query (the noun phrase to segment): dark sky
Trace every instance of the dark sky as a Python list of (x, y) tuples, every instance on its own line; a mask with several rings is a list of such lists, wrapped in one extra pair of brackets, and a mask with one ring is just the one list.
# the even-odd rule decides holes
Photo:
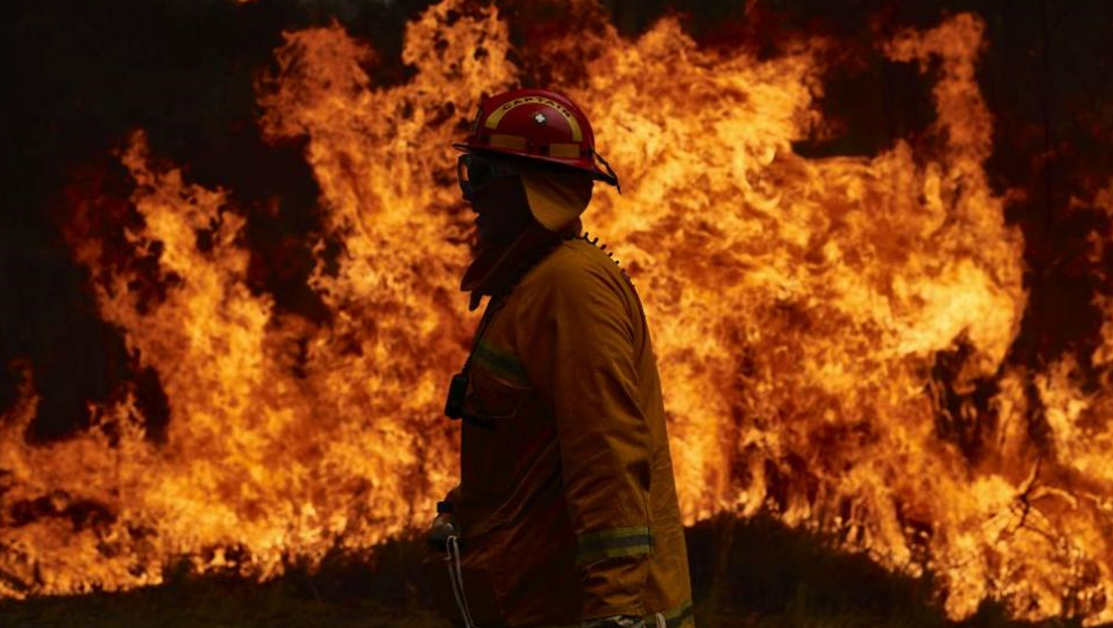
[[(345, 0), (261, 0), (242, 6), (228, 0), (124, 0), (112, 2), (64, 2), (56, 0), (8, 0), (0, 4), (0, 56), (3, 74), (3, 190), (0, 212), (0, 412), (14, 401), (18, 379), (9, 367), (19, 359), (31, 363), (42, 400), (28, 438), (39, 441), (60, 438), (84, 426), (86, 403), (119, 394), (121, 382), (136, 381), (151, 437), (159, 438), (168, 416), (156, 373), (139, 371), (119, 332), (97, 317), (86, 271), (75, 262), (60, 227), (75, 199), (95, 192), (126, 201), (133, 183), (111, 155), (132, 128), (147, 129), (153, 154), (183, 165), (191, 182), (232, 190), (235, 206), (247, 214), (251, 289), (273, 294), (279, 307), (321, 324), (329, 315), (304, 282), (313, 264), (305, 235), (319, 229), (316, 185), (296, 143), (275, 146), (263, 143), (257, 130), (254, 79), (282, 43), (281, 32), (338, 20), (354, 34), (371, 42), (385, 61), (374, 73), (381, 85), (408, 80), (409, 70), (400, 63), (402, 25), (430, 3)], [(885, 61), (872, 44), (901, 27), (934, 27), (945, 14), (971, 10), (986, 20), (988, 45), (977, 78), (996, 120), (995, 151), (987, 167), (997, 190), (1022, 188), (1028, 199), (1008, 206), (1008, 218), (1025, 232), (1031, 303), (1009, 361), (1039, 365), (1066, 351), (1090, 354), (1101, 322), (1090, 300), (1096, 292), (1112, 290), (1100, 277), (1113, 269), (1113, 259), (1089, 260), (1082, 255), (1084, 238), (1093, 230), (1110, 235), (1107, 217), (1086, 207), (1067, 212), (1070, 195), (1090, 195), (1113, 175), (1113, 49), (1113, 2), (1029, 0), (764, 0), (755, 2), (604, 0), (622, 34), (634, 37), (665, 13), (679, 13), (686, 29), (703, 47), (747, 47), (762, 56), (776, 55), (785, 43), (802, 34), (827, 34), (846, 44), (844, 56), (832, 63), (822, 108), (844, 131), (836, 137), (801, 143), (796, 149), (805, 155), (874, 154), (895, 140), (922, 132), (932, 122), (931, 82), (908, 65)], [(541, 55), (543, 34), (559, 28), (568, 8), (563, 1), (500, 2), (519, 48)], [(123, 202), (105, 209), (94, 231), (111, 242), (137, 214)], [(151, 284), (149, 298), (157, 300), (159, 286)]]

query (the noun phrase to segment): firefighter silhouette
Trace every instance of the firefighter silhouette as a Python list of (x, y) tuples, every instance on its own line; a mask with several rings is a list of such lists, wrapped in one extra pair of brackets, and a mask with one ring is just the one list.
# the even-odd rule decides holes
[(567, 97), (549, 90), (521, 89), (498, 94), (482, 102), (460, 151), (458, 176), (462, 194), (476, 213), (478, 244), (460, 287), (471, 294), (471, 309), (489, 296), (468, 360), (450, 384), (445, 414), (462, 421), (461, 482), (441, 501), (431, 533), (430, 580), (443, 612), (457, 624), (468, 626), (680, 627), (694, 626), (686, 549), (676, 494), (658, 371), (642, 304), (629, 278), (605, 250), (583, 232), (579, 217), (589, 204), (595, 180), (619, 187), (618, 176), (595, 150), (593, 131), (583, 110)]

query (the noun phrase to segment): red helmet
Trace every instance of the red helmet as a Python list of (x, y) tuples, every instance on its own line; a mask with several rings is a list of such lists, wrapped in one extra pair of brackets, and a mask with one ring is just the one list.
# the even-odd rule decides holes
[[(501, 93), (484, 100), (480, 105), (464, 143), (453, 145), (463, 151), (491, 152), (557, 164), (588, 172), (594, 178), (618, 187), (618, 178), (605, 159), (595, 151), (593, 131), (584, 112), (568, 97), (552, 91), (540, 89), (518, 89)], [(597, 162), (602, 164), (605, 170), (598, 167)]]

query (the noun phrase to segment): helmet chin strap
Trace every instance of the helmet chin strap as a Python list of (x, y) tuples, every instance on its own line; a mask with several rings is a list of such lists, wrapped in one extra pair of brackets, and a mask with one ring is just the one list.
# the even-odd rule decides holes
[(610, 165), (604, 157), (592, 148), (592, 155), (601, 162), (605, 168), (609, 176), (614, 181), (605, 181), (615, 186), (619, 194), (621, 194), (621, 186), (617, 175), (613, 170)]

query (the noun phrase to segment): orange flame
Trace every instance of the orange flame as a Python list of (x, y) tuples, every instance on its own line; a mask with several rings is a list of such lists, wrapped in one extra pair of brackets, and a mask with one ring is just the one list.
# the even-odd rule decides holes
[[(585, 218), (591, 231), (604, 234), (638, 285), (650, 319), (665, 389), (682, 510), (688, 524), (726, 510), (746, 516), (766, 507), (790, 524), (831, 531), (892, 569), (937, 574), (949, 614), (964, 618), (987, 596), (1008, 600), (1018, 617), (1083, 616), (1089, 624), (1113, 620), (1104, 598), (1113, 588), (1113, 554), (1107, 530), (1113, 507), (1113, 468), (1105, 461), (1113, 441), (1113, 299), (1104, 299), (1103, 345), (1091, 358), (1103, 374), (1098, 392), (1083, 388), (1071, 358), (1033, 373), (1005, 362), (1026, 305), (1021, 234), (1003, 220), (1006, 199), (990, 190), (983, 164), (991, 152), (992, 119), (973, 77), (985, 29), (978, 18), (962, 13), (925, 32), (907, 31), (882, 45), (889, 59), (915, 62), (935, 79), (936, 122), (929, 143), (899, 141), (876, 157), (803, 158), (791, 148), (822, 120), (813, 100), (822, 90), (824, 40), (802, 44), (783, 56), (762, 61), (748, 52), (700, 50), (671, 18), (631, 42), (602, 22), (590, 37), (557, 42), (562, 51), (585, 47), (585, 78), (554, 85), (588, 107), (603, 150), (623, 175), (625, 194), (599, 193)], [(309, 282), (333, 314), (321, 327), (276, 311), (270, 299), (246, 288), (247, 253), (238, 238), (244, 223), (223, 192), (188, 184), (176, 168), (153, 163), (140, 132), (120, 156), (137, 184), (132, 200), (146, 226), (128, 235), (136, 257), (156, 250), (162, 276), (177, 278), (157, 306), (141, 308), (125, 271), (100, 270), (111, 280), (97, 289), (101, 314), (125, 331), (128, 348), (159, 374), (172, 412), (165, 445), (144, 441), (133, 400), (91, 409), (95, 427), (72, 440), (39, 448), (25, 445), (18, 436), (35, 414), (34, 374), (28, 371), (22, 400), (1, 423), (0, 454), (14, 500), (48, 499), (55, 514), (89, 503), (104, 515), (91, 522), (55, 516), (24, 522), (3, 521), (0, 593), (16, 596), (157, 584), (167, 563), (186, 555), (200, 571), (233, 567), (258, 578), (278, 574), (287, 554), (317, 559), (332, 547), (363, 548), (428, 519), (431, 506), (455, 480), (455, 428), (439, 417), (444, 383), (462, 359), (473, 323), (455, 286), (466, 259), (467, 216), (452, 179), (452, 142), (480, 96), (517, 84), (508, 31), (496, 8), (468, 9), (461, 0), (444, 0), (407, 26), (403, 58), (416, 72), (404, 85), (371, 88), (375, 52), (336, 25), (290, 33), (276, 55), (279, 72), (260, 80), (261, 126), (271, 141), (305, 137), (329, 236), (344, 243), (337, 269), (318, 267)], [(1027, 426), (1038, 400), (1050, 427), (1049, 443), (1036, 442)], [(90, 267), (98, 265), (98, 241), (85, 239), (74, 251)], [(991, 381), (989, 401), (979, 406), (973, 393)], [(1113, 213), (1113, 186), (1095, 201)], [(210, 232), (212, 247), (198, 247), (197, 232)], [(978, 450), (971, 454), (967, 432), (976, 427)], [(1095, 234), (1096, 252), (1111, 234)]]

